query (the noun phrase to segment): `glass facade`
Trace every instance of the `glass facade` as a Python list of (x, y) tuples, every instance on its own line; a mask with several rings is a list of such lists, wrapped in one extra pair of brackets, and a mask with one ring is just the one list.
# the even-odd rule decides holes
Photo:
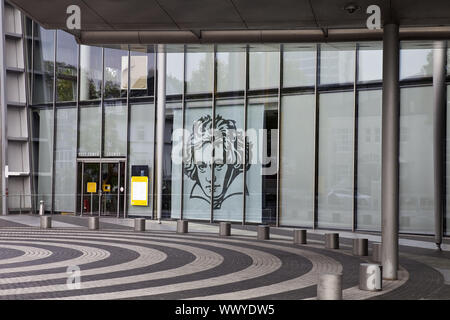
[[(163, 173), (163, 218), (264, 224), (301, 227), (381, 231), (381, 160), (382, 42), (362, 42), (358, 43), (234, 45), (167, 45), (166, 102)], [(96, 47), (77, 45), (73, 38), (62, 31), (49, 31), (35, 26), (29, 45), (34, 46), (33, 55), (28, 57), (32, 92), (33, 177), (36, 200), (44, 199), (47, 211), (83, 213), (92, 210), (103, 210), (123, 215), (155, 217), (154, 206), (155, 113), (155, 76), (156, 56), (152, 46)], [(432, 83), (432, 42), (401, 42), (400, 185), (400, 232), (430, 234), (434, 233)], [(131, 179), (136, 175), (148, 176), (147, 206), (132, 205)], [(86, 183), (92, 180), (99, 183), (92, 206), (86, 199)], [(117, 202), (108, 202), (113, 192), (118, 198)], [(448, 208), (445, 221), (450, 219)], [(450, 230), (446, 222), (446, 234)]]

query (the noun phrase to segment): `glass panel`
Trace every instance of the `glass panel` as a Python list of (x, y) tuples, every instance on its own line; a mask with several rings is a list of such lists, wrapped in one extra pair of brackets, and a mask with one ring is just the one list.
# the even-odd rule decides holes
[(186, 143), (185, 148), (184, 174), (183, 181), (184, 186), (183, 207), (183, 217), (191, 219), (210, 220), (210, 204), (212, 188), (211, 187), (211, 180), (212, 154), (211, 143), (206, 142), (211, 140), (211, 125), (212, 121), (211, 108), (211, 101), (205, 101), (187, 102), (185, 113), (185, 139)]
[(267, 45), (251, 45), (249, 51), (249, 90), (259, 89), (279, 88), (280, 67), (279, 56), (280, 56), (279, 49), (279, 45), (275, 45), (271, 46)]
[(358, 94), (358, 132), (357, 187), (357, 229), (381, 231), (381, 121), (382, 93), (380, 89), (375, 91), (360, 91)]
[(166, 56), (166, 94), (169, 95), (178, 94), (182, 94), (183, 90), (184, 65), (184, 52), (168, 52)]
[(128, 51), (124, 50), (105, 48), (104, 51), (105, 58), (104, 81), (104, 99), (113, 98), (127, 97), (128, 68)]
[(53, 92), (54, 70), (54, 37), (55, 31), (51, 30), (47, 30), (35, 24), (34, 31), (34, 49), (33, 53), (34, 57), (34, 66), (33, 64), (34, 71), (33, 78), (34, 76), (33, 87), (33, 104), (37, 104), (53, 102)]
[(77, 79), (78, 57), (78, 46), (73, 35), (63, 31), (59, 30), (57, 32), (57, 51), (56, 55), (57, 59), (57, 101), (76, 101), (77, 97)]
[(93, 104), (95, 105), (80, 106), (79, 115), (79, 139), (78, 156), (85, 157), (100, 157), (100, 148), (102, 132), (101, 131), (101, 107), (97, 104)]
[[(249, 152), (249, 146), (244, 147), (244, 103), (243, 99), (218, 100), (216, 103), (216, 114), (214, 126), (215, 130), (214, 147), (214, 181), (212, 188), (214, 193), (213, 206), (214, 220), (231, 221), (242, 221), (243, 209), (243, 174), (249, 167), (247, 164), (244, 168), (244, 152)], [(213, 150), (208, 140), (203, 142), (203, 150), (208, 149)], [(207, 184), (206, 189), (211, 189), (211, 184)]]
[(283, 87), (315, 86), (316, 68), (316, 45), (285, 45), (283, 55)]
[(80, 50), (80, 100), (92, 100), (101, 98), (102, 84), (102, 48), (89, 46), (81, 45)]
[(246, 73), (245, 63), (246, 55), (245, 50), (245, 46), (218, 46), (216, 55), (217, 71), (217, 92), (238, 91), (245, 90), (245, 71)]
[(250, 148), (248, 161), (249, 165), (246, 178), (248, 193), (246, 193), (246, 213), (245, 217), (247, 222), (272, 224), (276, 222), (277, 177), (277, 153), (278, 123), (277, 98), (267, 97), (265, 98), (255, 98), (249, 99), (247, 123), (247, 135)]
[(214, 56), (212, 51), (212, 47), (208, 46), (204, 46), (197, 48), (192, 48), (188, 47), (186, 57), (186, 87), (187, 93), (209, 93), (213, 91), (213, 78), (214, 60)]
[(382, 43), (377, 43), (371, 44), (361, 43), (359, 44), (358, 61), (358, 81), (363, 82), (381, 80), (382, 78), (383, 55), (382, 48)]
[(414, 42), (401, 42), (400, 59), (400, 80), (410, 78), (427, 77), (431, 77), (433, 72), (433, 60), (432, 45), (428, 43), (424, 43), (422, 42), (418, 43)]
[[(174, 218), (181, 218), (181, 193), (183, 164), (182, 160), (183, 136), (182, 110), (181, 103), (177, 102), (175, 103), (168, 103), (166, 106), (166, 119), (165, 134), (164, 157), (164, 161), (163, 172), (164, 176), (163, 195), (163, 212), (167, 217)], [(190, 136), (186, 132), (186, 137)]]
[[(148, 206), (132, 206), (128, 201), (128, 215), (141, 215), (152, 216), (152, 200), (151, 196), (153, 193), (153, 179), (152, 172), (153, 168), (154, 146), (154, 124), (155, 126), (154, 116), (155, 108), (153, 103), (137, 103), (130, 106), (130, 137), (129, 146), (130, 150), (129, 157), (129, 166), (128, 171), (131, 177), (131, 169), (132, 165), (148, 166), (149, 176), (149, 197)], [(129, 178), (128, 182), (129, 187), (131, 184), (131, 178)], [(165, 173), (165, 162), (163, 172)], [(167, 138), (170, 139), (170, 133)]]
[(433, 91), (432, 87), (418, 87), (416, 88), (401, 88), (400, 116), (400, 177), (399, 181), (400, 213), (400, 232), (426, 233), (434, 233), (434, 193), (433, 148), (433, 122), (432, 111)]
[[(147, 51), (141, 52), (135, 51), (131, 51), (130, 82), (131, 82), (130, 95), (131, 97), (148, 96), (154, 96), (154, 90), (155, 68), (154, 64), (155, 56), (152, 46), (147, 53)], [(125, 82), (126, 83), (128, 79), (124, 78)]]
[(318, 177), (318, 226), (322, 228), (332, 227), (333, 228), (343, 228), (350, 229), (352, 225), (353, 189), (353, 145), (354, 109), (353, 92), (339, 92), (335, 93), (327, 93), (319, 95), (319, 155), (318, 164), (319, 168)]
[(74, 198), (76, 187), (76, 152), (77, 130), (76, 118), (77, 114), (77, 109), (73, 107), (71, 108), (58, 108), (56, 112), (56, 124), (55, 169), (55, 177), (59, 177), (55, 181), (54, 195), (55, 197), (55, 211), (66, 212), (75, 212), (75, 198)]
[(34, 110), (32, 112), (32, 123), (33, 133), (32, 137), (33, 145), (33, 151), (34, 178), (35, 182), (34, 184), (37, 188), (37, 197), (35, 197), (35, 207), (39, 209), (39, 203), (42, 199), (45, 203), (45, 211), (51, 211), (52, 195), (52, 173), (53, 151), (53, 111), (50, 107), (46, 109)]
[(350, 83), (354, 82), (355, 64), (355, 44), (320, 44), (320, 84), (337, 84)]
[(280, 200), (281, 211), (280, 216), (280, 224), (290, 226), (298, 226), (313, 227), (314, 191), (314, 152), (315, 130), (314, 126), (315, 100), (314, 95), (298, 95), (296, 96), (286, 96), (282, 98), (281, 111), (281, 134), (280, 159), (281, 163)]
[(113, 102), (105, 102), (104, 113), (105, 111), (104, 120), (104, 157), (117, 157), (126, 156), (127, 150), (127, 108), (126, 103), (119, 101)]

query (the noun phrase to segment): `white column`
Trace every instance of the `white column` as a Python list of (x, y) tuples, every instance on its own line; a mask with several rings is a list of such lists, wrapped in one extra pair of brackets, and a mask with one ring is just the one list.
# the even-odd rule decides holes
[(158, 45), (157, 50), (157, 117), (156, 121), (157, 125), (156, 132), (156, 188), (156, 208), (157, 218), (159, 222), (161, 221), (162, 209), (163, 172), (164, 139), (165, 124), (166, 84), (166, 60), (165, 45)]

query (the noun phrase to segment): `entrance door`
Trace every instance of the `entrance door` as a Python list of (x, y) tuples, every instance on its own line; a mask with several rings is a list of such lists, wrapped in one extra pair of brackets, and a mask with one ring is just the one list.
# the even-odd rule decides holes
[(124, 217), (125, 191), (125, 161), (104, 161), (100, 162), (80, 161), (78, 166), (80, 174), (78, 175), (80, 208), (79, 212), (83, 215), (113, 216)]

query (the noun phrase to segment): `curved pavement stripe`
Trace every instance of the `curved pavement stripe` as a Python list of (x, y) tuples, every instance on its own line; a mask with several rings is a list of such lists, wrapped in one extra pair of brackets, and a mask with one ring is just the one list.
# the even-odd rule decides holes
[(0, 260), (0, 268), (5, 265), (14, 263), (19, 262), (26, 262), (48, 257), (52, 255), (52, 251), (45, 249), (34, 247), (31, 244), (27, 246), (23, 245), (22, 246), (18, 245), (10, 245), (3, 242), (0, 246), (0, 251), (4, 248), (12, 249), (24, 252), (21, 256), (5, 259)]

